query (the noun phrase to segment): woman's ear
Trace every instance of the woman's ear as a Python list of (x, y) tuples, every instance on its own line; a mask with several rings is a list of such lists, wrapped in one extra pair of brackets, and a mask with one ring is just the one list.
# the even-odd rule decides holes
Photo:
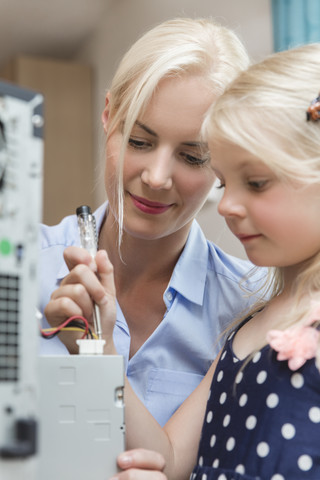
[(109, 117), (109, 110), (110, 96), (110, 92), (108, 92), (106, 96), (105, 103), (105, 107), (102, 113), (101, 119), (102, 119), (103, 126), (105, 133), (107, 132)]

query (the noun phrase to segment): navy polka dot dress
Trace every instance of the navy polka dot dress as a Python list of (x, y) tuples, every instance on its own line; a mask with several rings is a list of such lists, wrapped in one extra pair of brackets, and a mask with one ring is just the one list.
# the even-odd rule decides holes
[(308, 361), (298, 370), (294, 372), (289, 369), (287, 361), (277, 361), (275, 352), (267, 345), (255, 355), (247, 365), (242, 369), (244, 362), (236, 358), (232, 349), (232, 334), (227, 341), (214, 375), (204, 421), (197, 463), (189, 479), (199, 480), (320, 480), (320, 375), (315, 365), (314, 359)]

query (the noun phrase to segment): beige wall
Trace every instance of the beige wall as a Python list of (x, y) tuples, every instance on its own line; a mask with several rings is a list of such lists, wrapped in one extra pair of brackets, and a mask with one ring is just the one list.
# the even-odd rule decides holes
[[(213, 17), (223, 24), (235, 30), (244, 42), (253, 60), (258, 60), (272, 52), (272, 32), (271, 27), (270, 0), (113, 0), (105, 14), (101, 19), (94, 34), (78, 53), (77, 59), (90, 63), (94, 68), (95, 73), (94, 86), (94, 115), (95, 175), (96, 181), (94, 193), (96, 206), (104, 200), (105, 196), (102, 178), (103, 174), (104, 141), (100, 121), (100, 117), (104, 102), (105, 93), (110, 82), (119, 59), (131, 44), (143, 33), (154, 25), (166, 19), (178, 16), (209, 16)], [(200, 213), (198, 219), (207, 237), (214, 241), (226, 251), (237, 256), (243, 257), (244, 253), (240, 244), (227, 230), (222, 219), (217, 215), (215, 202), (207, 202)]]

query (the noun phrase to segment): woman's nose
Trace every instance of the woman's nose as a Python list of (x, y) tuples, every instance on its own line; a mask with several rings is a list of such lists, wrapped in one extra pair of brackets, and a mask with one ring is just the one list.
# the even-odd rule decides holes
[(146, 184), (151, 188), (156, 190), (161, 189), (170, 189), (172, 186), (172, 176), (174, 165), (174, 159), (173, 155), (169, 152), (155, 152), (153, 158), (149, 158), (147, 163), (142, 173), (141, 177), (142, 181)]

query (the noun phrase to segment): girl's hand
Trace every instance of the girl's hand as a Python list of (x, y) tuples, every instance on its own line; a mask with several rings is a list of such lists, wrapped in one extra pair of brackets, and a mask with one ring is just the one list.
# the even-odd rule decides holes
[[(44, 311), (45, 316), (52, 327), (56, 327), (72, 316), (82, 316), (86, 318), (93, 330), (93, 320), (94, 302), (99, 306), (102, 325), (103, 337), (106, 341), (108, 351), (104, 353), (115, 353), (112, 336), (116, 317), (116, 302), (114, 281), (113, 274), (113, 267), (105, 251), (103, 250), (98, 251), (94, 261), (88, 252), (82, 248), (78, 247), (67, 247), (64, 252), (64, 257), (70, 272), (62, 281), (59, 287), (52, 293), (51, 298)], [(75, 340), (81, 337), (81, 333), (69, 332), (60, 332), (59, 337), (71, 353), (78, 353), (78, 347)]]
[(118, 465), (123, 471), (110, 479), (111, 480), (166, 480), (167, 478), (163, 471), (165, 467), (165, 462), (162, 455), (153, 451), (141, 449), (136, 449), (121, 453), (118, 457)]

